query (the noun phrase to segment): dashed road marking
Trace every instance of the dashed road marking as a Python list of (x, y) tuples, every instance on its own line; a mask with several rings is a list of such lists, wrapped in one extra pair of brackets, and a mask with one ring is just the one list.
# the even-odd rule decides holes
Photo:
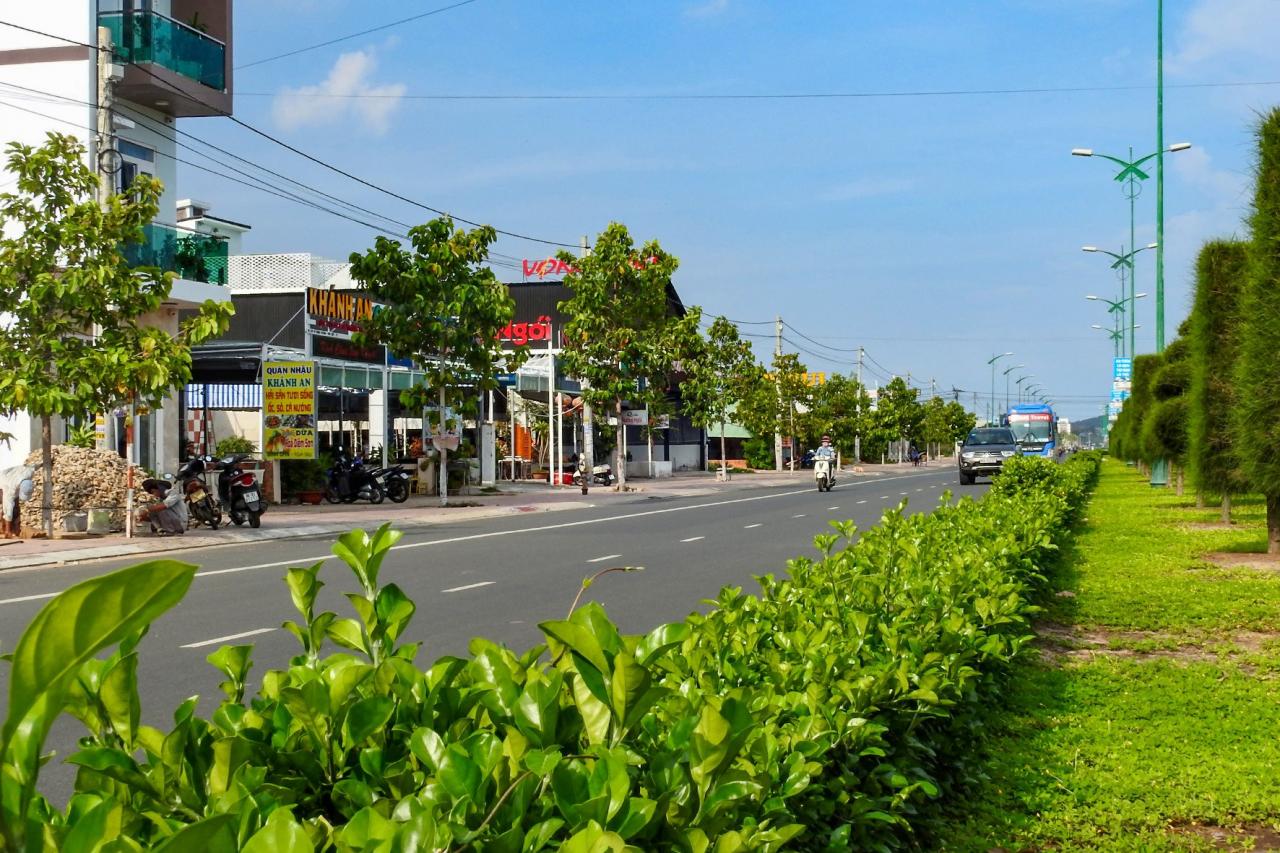
[(752, 524), (744, 525), (744, 529), (751, 529), (761, 527), (763, 523), (756, 523)]
[(696, 536), (680, 540), (683, 543), (689, 543), (704, 540), (706, 536)]
[(485, 581), (441, 590), (442, 593), (451, 593), (465, 591), (495, 584), (497, 582), (489, 581)]
[(181, 648), (198, 648), (263, 634), (275, 631), (275, 628), (260, 628), (252, 630), (182, 645)]

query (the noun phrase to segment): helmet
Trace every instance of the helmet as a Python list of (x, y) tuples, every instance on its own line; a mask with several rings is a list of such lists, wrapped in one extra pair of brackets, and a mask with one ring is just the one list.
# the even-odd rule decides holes
[(829, 434), (824, 434), (821, 440), (824, 442), (830, 442), (831, 438)]

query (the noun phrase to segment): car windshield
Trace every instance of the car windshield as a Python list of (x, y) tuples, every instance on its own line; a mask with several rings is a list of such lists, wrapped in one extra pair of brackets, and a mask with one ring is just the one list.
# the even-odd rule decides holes
[(972, 430), (965, 441), (965, 446), (1000, 445), (1010, 445), (1016, 443), (1013, 434), (1009, 429), (999, 428), (981, 428)]
[(1051, 436), (1051, 423), (1047, 420), (1040, 420), (1020, 419), (1016, 417), (1010, 417), (1010, 427), (1020, 442), (1047, 442)]

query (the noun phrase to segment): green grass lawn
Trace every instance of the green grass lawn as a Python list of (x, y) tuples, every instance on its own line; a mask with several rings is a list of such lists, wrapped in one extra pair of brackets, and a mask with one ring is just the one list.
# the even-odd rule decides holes
[(1109, 460), (1080, 534), (1064, 557), (1055, 588), (1076, 594), (1052, 597), (1043, 615), (1041, 651), (1016, 668), (1006, 692), (1006, 705), (994, 719), (985, 760), (974, 771), (980, 778), (939, 834), (941, 848), (950, 851), (1057, 851), (1280, 850), (1280, 781), (1280, 569), (1217, 568), (1202, 557), (1206, 552), (1264, 550), (1262, 502), (1243, 500), (1232, 515), (1240, 523), (1231, 529), (1202, 528), (1194, 523), (1217, 521), (1218, 509), (1194, 510), (1194, 497), (1177, 498), (1170, 489), (1152, 489), (1133, 469)]

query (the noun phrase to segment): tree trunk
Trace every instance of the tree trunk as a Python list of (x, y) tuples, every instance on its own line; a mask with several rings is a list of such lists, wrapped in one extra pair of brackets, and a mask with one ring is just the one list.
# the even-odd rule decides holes
[[(42, 522), (45, 535), (49, 540), (53, 538), (53, 486), (52, 479), (53, 471), (51, 415), (41, 415), (42, 462), (43, 483), (42, 494)], [(16, 496), (5, 495), (4, 498), (11, 503), (15, 502)]]
[(1280, 493), (1266, 494), (1268, 545), (1268, 554), (1273, 555), (1280, 554)]
[(1203, 491), (1198, 489), (1196, 495), (1196, 509), (1205, 509), (1205, 500)]
[(1224, 493), (1221, 506), (1221, 519), (1224, 524), (1231, 524), (1231, 495), (1228, 493)]
[(720, 426), (720, 443), (722, 470), (723, 477), (727, 480), (728, 476), (727, 464), (726, 445), (724, 430), (724, 419), (722, 415)]
[(1184, 472), (1182, 467), (1178, 467), (1176, 474), (1176, 495), (1181, 498), (1184, 494)]
[[(448, 451), (444, 448), (443, 443), (439, 451), (439, 458), (438, 486), (440, 501), (440, 506), (444, 507), (448, 505), (448, 497), (447, 493), (448, 475), (447, 469)], [(445, 391), (442, 383), (439, 392), (439, 412), (440, 434), (442, 440), (447, 430), (446, 422)]]
[(617, 418), (616, 437), (617, 481), (619, 491), (625, 491), (626, 479), (626, 429), (622, 415), (622, 399), (617, 399), (615, 409)]

